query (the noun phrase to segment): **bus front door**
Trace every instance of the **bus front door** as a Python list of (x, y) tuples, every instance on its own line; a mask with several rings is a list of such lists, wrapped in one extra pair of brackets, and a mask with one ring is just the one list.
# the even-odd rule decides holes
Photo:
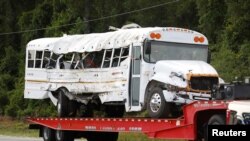
[(132, 109), (140, 106), (139, 104), (140, 92), (140, 74), (141, 58), (140, 54), (141, 50), (141, 47), (139, 46), (133, 46), (132, 49), (131, 69), (130, 78), (130, 98), (129, 103), (132, 108)]

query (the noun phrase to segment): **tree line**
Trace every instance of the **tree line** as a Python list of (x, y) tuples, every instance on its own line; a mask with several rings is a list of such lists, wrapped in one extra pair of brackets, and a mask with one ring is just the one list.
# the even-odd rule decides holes
[[(169, 26), (186, 28), (198, 31), (204, 34), (209, 40), (209, 46), (212, 56), (211, 64), (216, 68), (221, 78), (228, 82), (234, 80), (236, 76), (239, 78), (250, 75), (250, 4), (249, 0), (176, 0), (176, 2), (171, 3), (150, 9), (121, 15), (94, 21), (86, 22), (86, 21), (135, 10), (168, 2), (165, 0), (93, 0), (35, 0), (30, 1), (24, 0), (1, 0), (0, 3), (0, 86), (0, 116), (22, 117), (31, 115), (43, 116), (54, 115), (55, 110), (51, 103), (45, 100), (28, 100), (23, 98), (24, 84), (25, 49), (26, 45), (29, 41), (37, 38), (61, 36), (64, 34), (80, 34), (98, 32), (107, 32), (110, 25), (117, 27), (133, 22), (145, 27), (155, 27), (153, 26), (165, 27)], [(19, 33), (13, 33), (17, 31), (26, 31)]]

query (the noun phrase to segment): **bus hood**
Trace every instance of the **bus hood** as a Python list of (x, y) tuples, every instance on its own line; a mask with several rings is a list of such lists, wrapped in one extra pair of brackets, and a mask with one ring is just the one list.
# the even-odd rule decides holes
[(180, 60), (169, 60), (165, 61), (158, 61), (155, 66), (154, 70), (154, 74), (152, 78), (154, 80), (169, 84), (180, 87), (187, 87), (188, 83), (188, 82), (191, 76), (197, 76), (214, 77), (218, 77), (218, 73), (217, 72), (211, 65), (207, 63), (202, 61)]

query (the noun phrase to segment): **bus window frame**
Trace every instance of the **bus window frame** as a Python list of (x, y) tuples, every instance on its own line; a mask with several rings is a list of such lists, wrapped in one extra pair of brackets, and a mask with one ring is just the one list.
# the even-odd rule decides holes
[[(147, 54), (146, 51), (147, 47), (146, 49), (146, 42), (151, 42), (150, 43), (150, 48), (150, 49), (152, 53), (152, 42), (160, 42), (165, 43), (180, 44), (195, 45), (199, 45), (208, 47), (207, 48), (207, 56), (206, 61), (208, 64), (208, 56), (209, 50), (208, 45), (198, 44), (183, 43), (174, 42), (164, 41), (149, 40), (145, 40), (144, 42), (142, 51), (144, 52), (142, 52), (143, 56), (142, 57), (144, 62), (151, 64), (155, 64), (157, 61), (156, 62), (152, 62), (148, 61), (145, 59), (145, 55), (149, 55), (150, 57), (151, 52), (150, 54)], [(149, 43), (147, 43), (148, 45)]]

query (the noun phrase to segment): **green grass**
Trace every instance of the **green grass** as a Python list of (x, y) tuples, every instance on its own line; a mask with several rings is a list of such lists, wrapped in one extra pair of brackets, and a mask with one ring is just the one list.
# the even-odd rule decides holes
[(39, 133), (38, 134), (38, 130), (32, 130), (28, 129), (28, 123), (24, 122), (26, 121), (13, 120), (9, 118), (1, 118), (0, 116), (0, 135), (14, 136), (31, 137), (38, 137)]
[[(39, 134), (38, 130), (34, 130), (28, 129), (28, 123), (24, 121), (17, 120), (13, 120), (9, 118), (1, 118), (0, 116), (0, 135), (14, 136), (29, 137), (38, 137), (39, 135)], [(165, 141), (167, 140), (149, 139), (145, 134), (139, 133), (121, 133), (120, 132), (118, 141)], [(81, 141), (83, 140), (84, 141), (83, 138)], [(175, 141), (177, 140), (172, 140)], [(179, 141), (181, 141), (180, 139)]]
[[(120, 133), (119, 136), (118, 141), (170, 141), (170, 140), (166, 140), (154, 139), (149, 139), (145, 134), (141, 133)], [(177, 140), (172, 140), (173, 141), (179, 141)]]

